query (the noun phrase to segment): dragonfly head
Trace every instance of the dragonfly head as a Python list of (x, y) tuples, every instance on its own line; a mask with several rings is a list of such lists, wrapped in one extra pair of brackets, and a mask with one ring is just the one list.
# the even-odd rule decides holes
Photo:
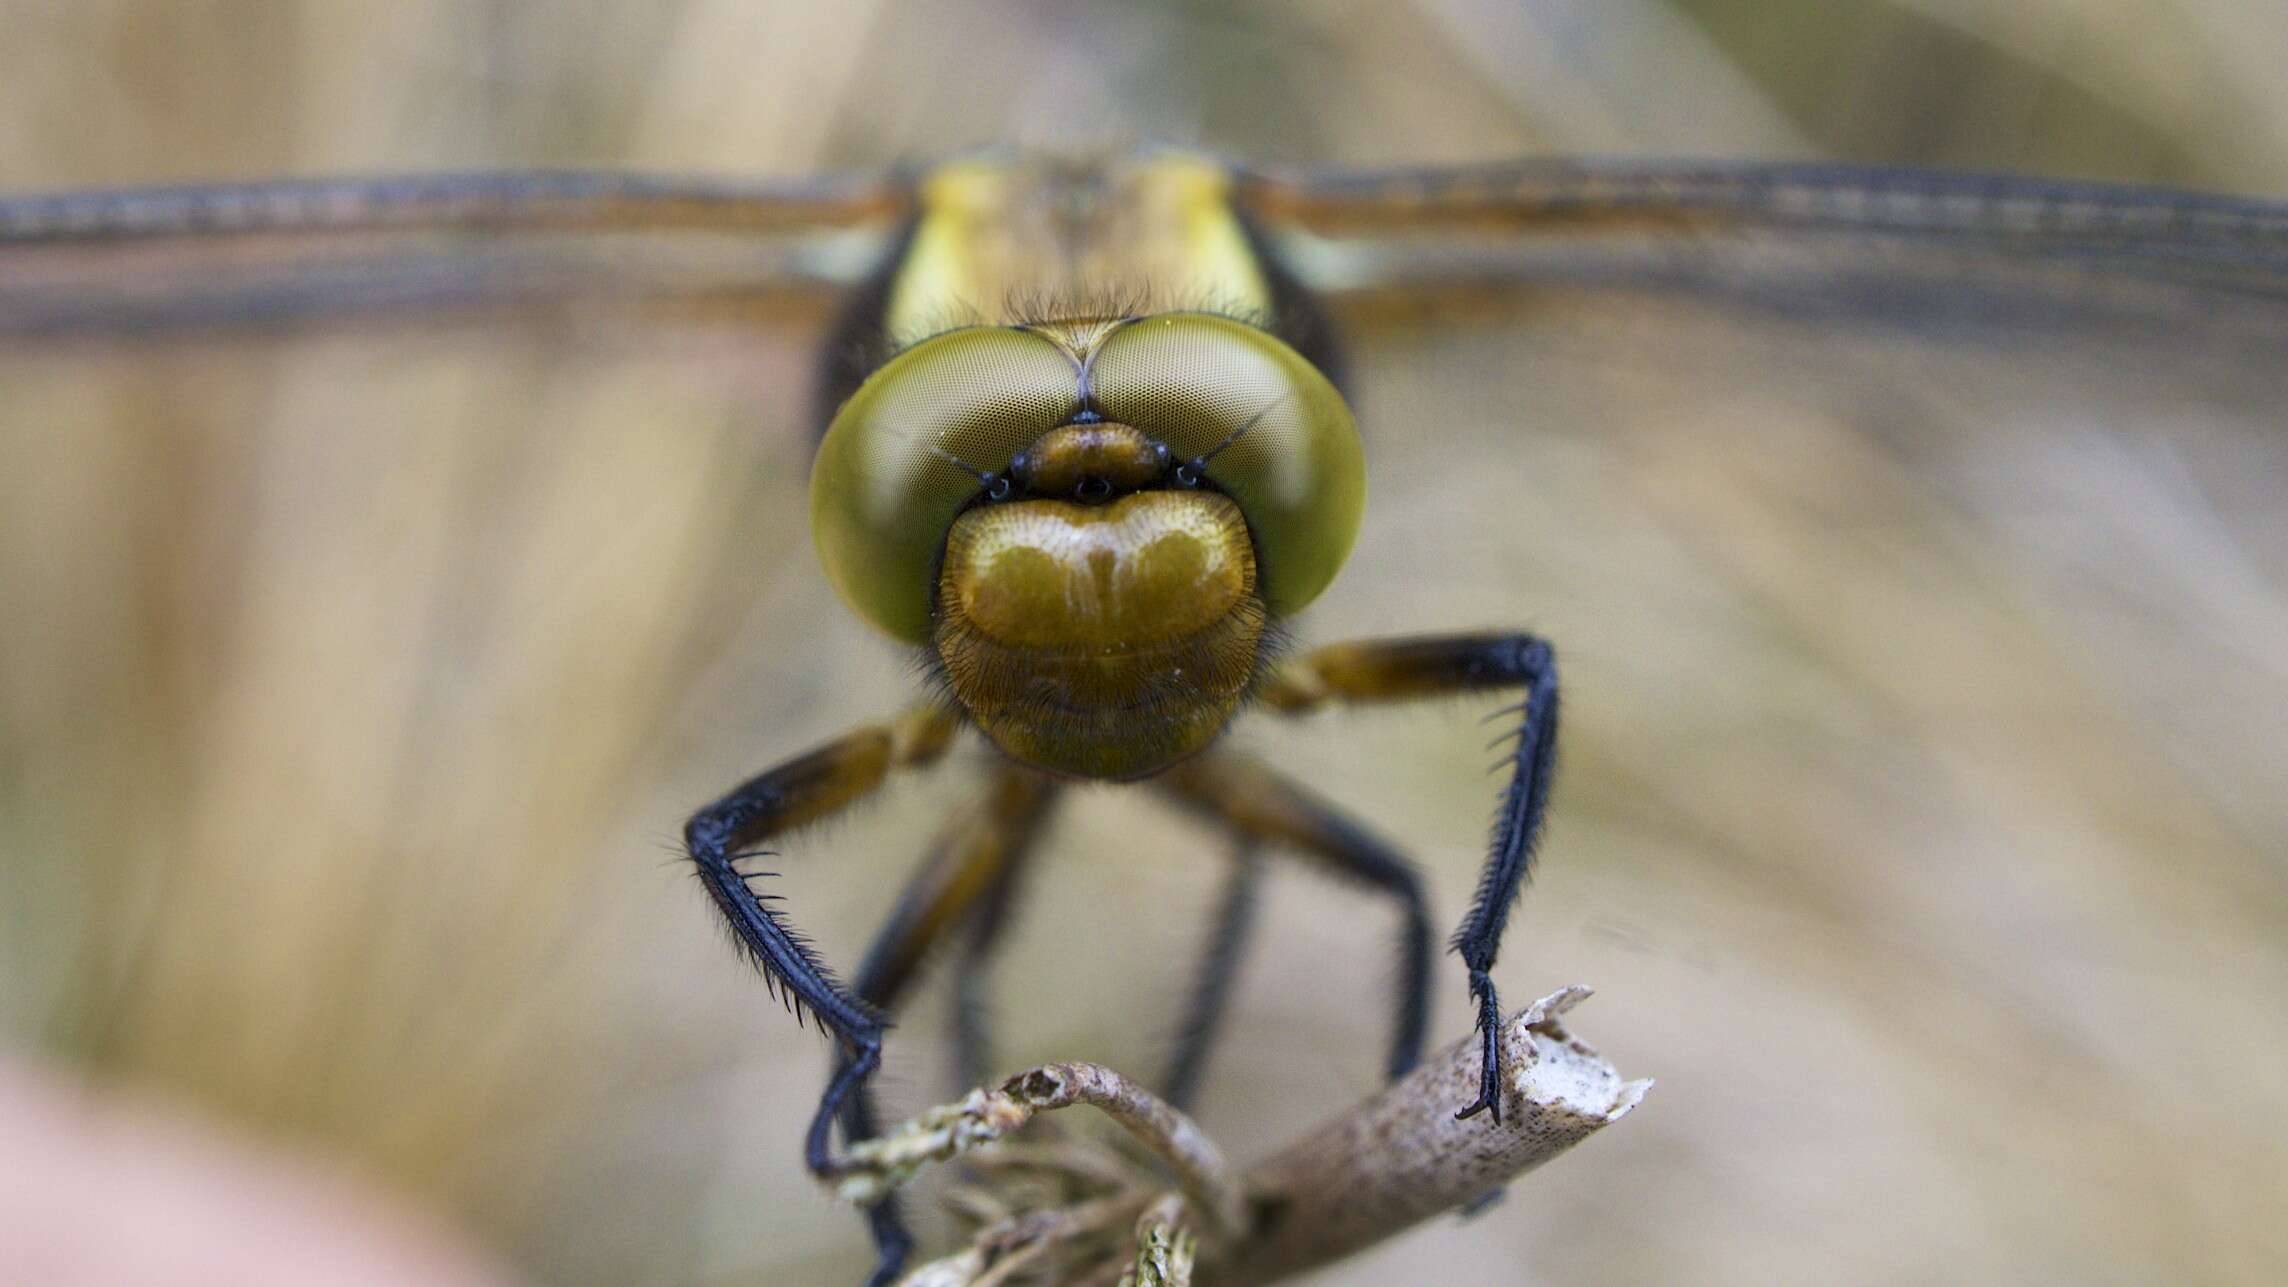
[(1114, 780), (1147, 776), (1207, 746), (1235, 715), (1263, 664), (1269, 624), (1315, 599), (1347, 557), (1364, 507), (1363, 458), (1349, 408), (1320, 372), (1272, 335), (1212, 314), (1172, 314), (1056, 327), (974, 328), (946, 333), (904, 351), (875, 373), (839, 411), (822, 442), (812, 481), (814, 535), (830, 578), (851, 607), (891, 635), (925, 646), (948, 691), (986, 735), (1017, 760), (1063, 775)]

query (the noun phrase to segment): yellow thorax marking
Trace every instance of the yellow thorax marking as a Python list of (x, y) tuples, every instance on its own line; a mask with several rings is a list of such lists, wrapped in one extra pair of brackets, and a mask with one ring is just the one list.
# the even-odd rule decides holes
[(983, 158), (950, 162), (932, 171), (921, 184), (921, 218), (891, 293), (885, 321), (892, 337), (904, 343), (956, 326), (1035, 323), (1195, 309), (1247, 316), (1267, 313), (1271, 297), (1261, 267), (1229, 200), (1229, 175), (1204, 158), (1172, 153), (1082, 164), (1061, 164), (1039, 158)]

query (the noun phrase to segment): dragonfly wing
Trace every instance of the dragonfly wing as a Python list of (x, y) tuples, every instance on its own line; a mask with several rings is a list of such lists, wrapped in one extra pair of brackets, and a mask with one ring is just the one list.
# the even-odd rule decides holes
[(0, 334), (113, 334), (194, 327), (259, 327), (345, 316), (538, 309), (592, 303), (768, 305), (814, 299), (858, 282), (879, 262), (907, 208), (908, 184), (895, 174), (748, 183), (602, 172), (492, 172), (414, 177), (295, 181), (32, 196), (0, 200)]
[(1554, 161), (1474, 169), (1372, 173), (1259, 173), (1241, 176), (1238, 194), (1281, 256), (1304, 282), (1329, 297), (1382, 301), (1495, 294), (1543, 284), (1695, 292), (1800, 315), (1932, 318), (2004, 301), (2022, 326), (2035, 302), (2061, 317), (2204, 310), (2224, 298), (2288, 299), (2288, 205), (2172, 191), (1982, 175), (1831, 165), (1589, 165)]
[[(1761, 513), (1773, 543), (1741, 558), (1795, 561), (1762, 566), (1805, 642), (1840, 640), (1838, 606), (1862, 602), (1873, 617), (1921, 600), (1924, 629), (1961, 615), (1981, 585), (2041, 602), (2049, 656), (1965, 646), (1964, 663), (1992, 667), (1996, 693), (2042, 692), (2067, 673), (2123, 677), (2084, 696), (2135, 713), (2141, 731), (2234, 805), (2247, 832), (2288, 838), (2288, 769), (2250, 714), (2288, 703), (2278, 657), (2288, 657), (2288, 529), (2279, 520), (2278, 483), (2288, 468), (2288, 206), (2156, 190), (1842, 167), (1597, 168), (1551, 164), (1435, 174), (1247, 176), (1240, 188), (1268, 239), (1326, 299), (1357, 349), (1362, 425), (1385, 480), (1407, 459), (1448, 460), (1415, 503), (1441, 510), (1440, 489), (1512, 488), (1529, 511), (1571, 511), (1525, 475), (1575, 449), (1622, 461), (1622, 491), (1601, 513), (1660, 511), (1684, 529), (1707, 523), (1702, 553), (1714, 558), (1746, 530), (1725, 520)], [(1864, 545), (1869, 530), (1894, 519), (1892, 561)], [(1840, 583), (1829, 572), (1856, 550), (1868, 563)], [(1454, 512), (1519, 513), (1485, 496)], [(1919, 709), (1948, 707), (1946, 692), (1914, 693)], [(1455, 538), (1518, 541), (1508, 530)]]

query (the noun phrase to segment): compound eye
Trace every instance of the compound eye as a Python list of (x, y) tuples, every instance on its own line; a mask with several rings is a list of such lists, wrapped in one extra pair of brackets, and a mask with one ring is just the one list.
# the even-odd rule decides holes
[[(1115, 332), (1103, 344), (1090, 367), (1096, 406), (1107, 419), (1133, 425), (1164, 443), (1180, 465), (1175, 479), (1185, 487), (1203, 481), (1235, 499), (1257, 547), (1260, 584), (1266, 606), (1275, 617), (1291, 614), (1308, 604), (1331, 582), (1353, 546), (1361, 520), (1365, 492), (1363, 455), (1353, 417), (1339, 392), (1313, 365), (1276, 337), (1252, 326), (1213, 314), (1169, 314), (1144, 318)], [(1207, 458), (1198, 478), (1189, 477), (1189, 462)]]
[(829, 578), (843, 599), (865, 619), (892, 636), (920, 644), (930, 638), (935, 569), (951, 522), (1023, 448), (1079, 411), (1075, 362), (1051, 341), (1016, 329), (979, 327), (949, 332), (914, 345), (878, 369), (837, 412), (818, 448), (811, 481), (813, 538)]

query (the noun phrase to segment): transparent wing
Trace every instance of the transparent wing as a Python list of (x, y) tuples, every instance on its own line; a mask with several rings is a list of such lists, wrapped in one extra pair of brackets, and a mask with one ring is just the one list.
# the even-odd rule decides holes
[[(1785, 635), (1806, 648), (1866, 652), (1844, 668), (1921, 711), (1962, 710), (1958, 679), (2004, 707), (2031, 693), (2061, 702), (2061, 676), (2076, 676), (2088, 728), (2112, 719), (2173, 760), (2172, 798), (2200, 795), (2245, 834), (2288, 845), (2288, 763), (2270, 747), (2288, 703), (2288, 539), (2280, 502), (2288, 445), (2288, 206), (2151, 189), (1844, 167), (1606, 167), (1554, 164), (1394, 175), (1257, 175), (1242, 181), (1250, 207), (1301, 277), (1323, 290), (1355, 344), (1364, 426), (1379, 439), (1378, 480), (1416, 460), (1428, 462), (1410, 502), (1425, 512), (1504, 514), (1505, 522), (1435, 537), (1564, 551), (1582, 543), (1554, 521), (1530, 543), (1516, 533), (1562, 513), (1584, 534), (1631, 514), (1701, 532), (1705, 575), (1776, 611)], [(1710, 712), (1741, 690), (1699, 657), (1668, 652), (1681, 627), (1625, 641), (1643, 675), (1700, 673)], [(1535, 475), (1573, 451), (1607, 460), (1602, 500)], [(1895, 645), (1960, 629), (1952, 672)], [(2038, 614), (2038, 648), (1970, 629)], [(1694, 602), (1672, 582), (1650, 599)]]
[(905, 209), (907, 185), (892, 174), (753, 183), (592, 172), (489, 172), (465, 174), (142, 189), (0, 199), (0, 333), (41, 335), (107, 333), (204, 326), (260, 326), (341, 316), (537, 309), (579, 302), (769, 305), (812, 298), (857, 280), (876, 262)]
[(1547, 284), (1695, 292), (1803, 316), (1960, 315), (1999, 302), (2023, 324), (2037, 305), (2058, 315), (2200, 310), (2223, 298), (2288, 298), (2288, 206), (2172, 191), (1999, 176), (1829, 165), (1642, 165), (1545, 162), (1483, 168), (1325, 174), (1260, 172), (1241, 178), (1242, 199), (1300, 277), (1327, 295), (1386, 301), (1494, 293)]

